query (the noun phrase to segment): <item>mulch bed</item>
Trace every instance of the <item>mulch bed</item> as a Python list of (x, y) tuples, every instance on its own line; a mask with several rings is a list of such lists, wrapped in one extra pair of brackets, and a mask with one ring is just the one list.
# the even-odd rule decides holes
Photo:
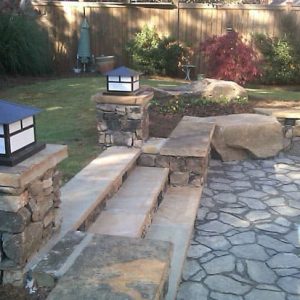
[(183, 113), (174, 113), (164, 114), (159, 111), (156, 107), (152, 106), (150, 108), (150, 136), (157, 137), (168, 137), (172, 130), (173, 130), (184, 115), (190, 116), (205, 117), (212, 116), (233, 114), (242, 113), (253, 113), (253, 109), (257, 104), (257, 102), (250, 102), (246, 104), (231, 103), (227, 104), (223, 104), (213, 103), (208, 105), (202, 106), (197, 106), (187, 107)]

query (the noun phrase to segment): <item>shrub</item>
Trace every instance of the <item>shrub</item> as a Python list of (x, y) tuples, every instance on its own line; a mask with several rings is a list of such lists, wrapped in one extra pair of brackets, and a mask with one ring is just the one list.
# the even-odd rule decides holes
[(234, 81), (240, 84), (244, 84), (257, 78), (260, 77), (261, 73), (259, 69), (259, 61), (256, 53), (252, 47), (244, 43), (242, 39), (237, 32), (231, 31), (224, 35), (220, 36), (215, 36), (204, 41), (200, 46), (200, 50), (207, 64), (207, 75), (214, 78)]
[(50, 65), (51, 58), (50, 56), (49, 45), (46, 32), (40, 29), (38, 25), (34, 19), (24, 16), (0, 14), (0, 73), (9, 74), (38, 75), (49, 72), (51, 70)]
[(133, 67), (138, 69), (146, 74), (156, 74), (173, 76), (177, 74), (178, 68), (184, 61), (188, 60), (188, 55), (190, 54), (189, 49), (182, 44), (178, 43), (174, 37), (160, 37), (155, 28), (150, 28), (146, 25), (141, 31), (137, 33), (133, 39), (127, 44), (126, 49), (131, 58)]
[(283, 38), (271, 38), (263, 34), (255, 34), (254, 37), (255, 44), (262, 56), (263, 60), (263, 73), (262, 82), (270, 84), (281, 84), (294, 83), (299, 82), (300, 68), (300, 57), (299, 53), (291, 40), (286, 36)]

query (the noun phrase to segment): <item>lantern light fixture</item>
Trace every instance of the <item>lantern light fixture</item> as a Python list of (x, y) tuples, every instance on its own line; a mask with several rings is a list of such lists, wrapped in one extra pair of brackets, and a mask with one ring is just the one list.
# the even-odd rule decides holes
[(0, 99), (0, 165), (13, 166), (29, 157), (39, 151), (46, 147), (44, 143), (37, 143), (36, 138), (35, 115), (42, 110), (33, 107)]
[(113, 70), (106, 73), (105, 73), (107, 81), (107, 93), (110, 94), (119, 94), (130, 95), (135, 94), (139, 91), (140, 85), (139, 78), (141, 74), (141, 73), (123, 66), (122, 66)]

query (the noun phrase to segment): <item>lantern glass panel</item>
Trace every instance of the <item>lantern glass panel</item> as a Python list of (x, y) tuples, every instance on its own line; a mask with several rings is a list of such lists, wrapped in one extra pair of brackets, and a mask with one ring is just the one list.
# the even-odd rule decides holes
[(110, 82), (109, 85), (109, 90), (112, 91), (123, 91), (130, 92), (131, 90), (131, 83), (114, 83)]
[(132, 80), (132, 78), (130, 77), (121, 77), (121, 81), (124, 82), (131, 82)]
[(5, 150), (5, 142), (4, 138), (0, 138), (0, 154), (5, 154), (6, 153)]
[(109, 76), (108, 79), (108, 81), (115, 81), (119, 82), (119, 77), (117, 76)]
[(134, 91), (138, 90), (139, 88), (139, 81), (135, 82), (134, 81), (133, 87)]
[(10, 141), (11, 151), (12, 153), (34, 142), (35, 140), (34, 129), (32, 128), (30, 128), (17, 134), (13, 136), (11, 136)]
[(24, 119), (22, 121), (23, 128), (33, 125), (33, 117), (29, 117)]
[(2, 124), (0, 124), (0, 134), (3, 135), (4, 133), (4, 129)]
[(19, 121), (9, 124), (9, 132), (12, 133), (17, 132), (15, 131), (21, 130), (21, 121)]
[(139, 76), (137, 75), (135, 76), (134, 77), (134, 81), (138, 81), (139, 80)]

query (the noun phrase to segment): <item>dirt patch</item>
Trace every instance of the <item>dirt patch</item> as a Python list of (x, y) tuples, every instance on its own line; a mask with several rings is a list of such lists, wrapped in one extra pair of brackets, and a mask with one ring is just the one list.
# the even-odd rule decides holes
[(31, 294), (29, 294), (27, 290), (23, 288), (16, 287), (11, 285), (7, 285), (3, 286), (0, 285), (0, 300), (45, 300), (49, 294), (49, 290), (42, 289), (38, 289), (35, 293)]

